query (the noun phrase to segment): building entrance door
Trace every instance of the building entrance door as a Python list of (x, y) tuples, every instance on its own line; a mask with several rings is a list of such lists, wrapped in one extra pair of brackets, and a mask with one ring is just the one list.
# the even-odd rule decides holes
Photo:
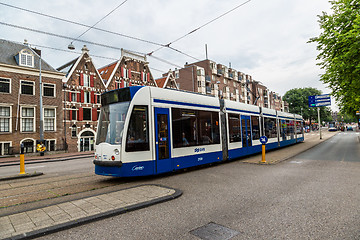
[(94, 133), (93, 133), (90, 131), (85, 131), (87, 132), (83, 132), (80, 137), (80, 150), (81, 152), (86, 151), (93, 151), (94, 149), (94, 137), (95, 139)]

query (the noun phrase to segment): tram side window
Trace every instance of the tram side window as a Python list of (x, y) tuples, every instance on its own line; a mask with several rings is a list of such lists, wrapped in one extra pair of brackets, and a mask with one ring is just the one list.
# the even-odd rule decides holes
[(290, 139), (294, 139), (294, 121), (290, 120), (286, 120), (287, 130), (287, 136), (290, 136)]
[(287, 124), (285, 120), (279, 120), (281, 121), (281, 125), (280, 132), (283, 142), (284, 141), (286, 140), (287, 132)]
[(264, 117), (264, 126), (265, 136), (268, 138), (277, 138), (277, 131), (276, 120), (277, 119), (273, 118)]
[(303, 134), (303, 130), (302, 123), (301, 121), (296, 121), (296, 133), (299, 134)]
[(186, 109), (172, 108), (172, 134), (173, 138), (174, 148), (203, 145), (214, 144), (220, 144), (219, 129), (219, 118), (217, 112), (203, 111)]
[(142, 151), (146, 151), (150, 149), (149, 146), (149, 142), (148, 119), (148, 107), (146, 106), (134, 106), (131, 116), (128, 129), (126, 142), (126, 146), (125, 151), (127, 152)]
[(230, 114), (228, 115), (229, 119), (229, 132), (230, 142), (241, 142), (241, 136), (240, 119), (240, 115), (236, 114)]
[(257, 140), (260, 139), (260, 130), (259, 117), (257, 116), (251, 116), (251, 122), (252, 130), (252, 134), (253, 140)]

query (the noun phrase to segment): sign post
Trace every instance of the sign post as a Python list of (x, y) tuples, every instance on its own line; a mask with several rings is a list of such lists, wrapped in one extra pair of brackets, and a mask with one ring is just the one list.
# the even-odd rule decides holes
[(266, 147), (265, 147), (268, 140), (269, 139), (265, 136), (261, 136), (260, 139), (261, 144), (262, 142), (262, 161), (260, 162), (265, 163), (266, 163), (265, 157), (265, 153)]
[(322, 94), (324, 95), (319, 95), (309, 96), (308, 99), (309, 107), (317, 107), (318, 117), (318, 121), (319, 129), (320, 139), (322, 139), (321, 125), (320, 112), (320, 107), (323, 106), (330, 106), (331, 104), (331, 99), (330, 94)]

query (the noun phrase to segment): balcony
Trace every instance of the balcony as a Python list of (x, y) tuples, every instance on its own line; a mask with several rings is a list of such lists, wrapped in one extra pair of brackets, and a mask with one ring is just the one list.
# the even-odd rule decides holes
[(229, 73), (229, 78), (233, 79), (234, 75), (233, 73)]
[(211, 94), (211, 87), (206, 87), (206, 92), (207, 94)]
[(211, 77), (209, 76), (205, 76), (205, 79), (206, 83), (211, 83)]
[(217, 75), (221, 76), (223, 73), (222, 69), (217, 69)]

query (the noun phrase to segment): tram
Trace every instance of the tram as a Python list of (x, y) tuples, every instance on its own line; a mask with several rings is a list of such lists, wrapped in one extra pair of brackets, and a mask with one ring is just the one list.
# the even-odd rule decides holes
[(256, 153), (261, 152), (260, 136), (268, 137), (267, 150), (282, 147), (304, 141), (303, 124), (302, 116), (247, 104), (189, 92), (145, 86), (133, 86), (102, 93), (101, 100), (102, 105), (97, 128), (94, 165), (96, 174), (108, 176), (127, 177), (154, 175), (205, 164), (231, 160)]

